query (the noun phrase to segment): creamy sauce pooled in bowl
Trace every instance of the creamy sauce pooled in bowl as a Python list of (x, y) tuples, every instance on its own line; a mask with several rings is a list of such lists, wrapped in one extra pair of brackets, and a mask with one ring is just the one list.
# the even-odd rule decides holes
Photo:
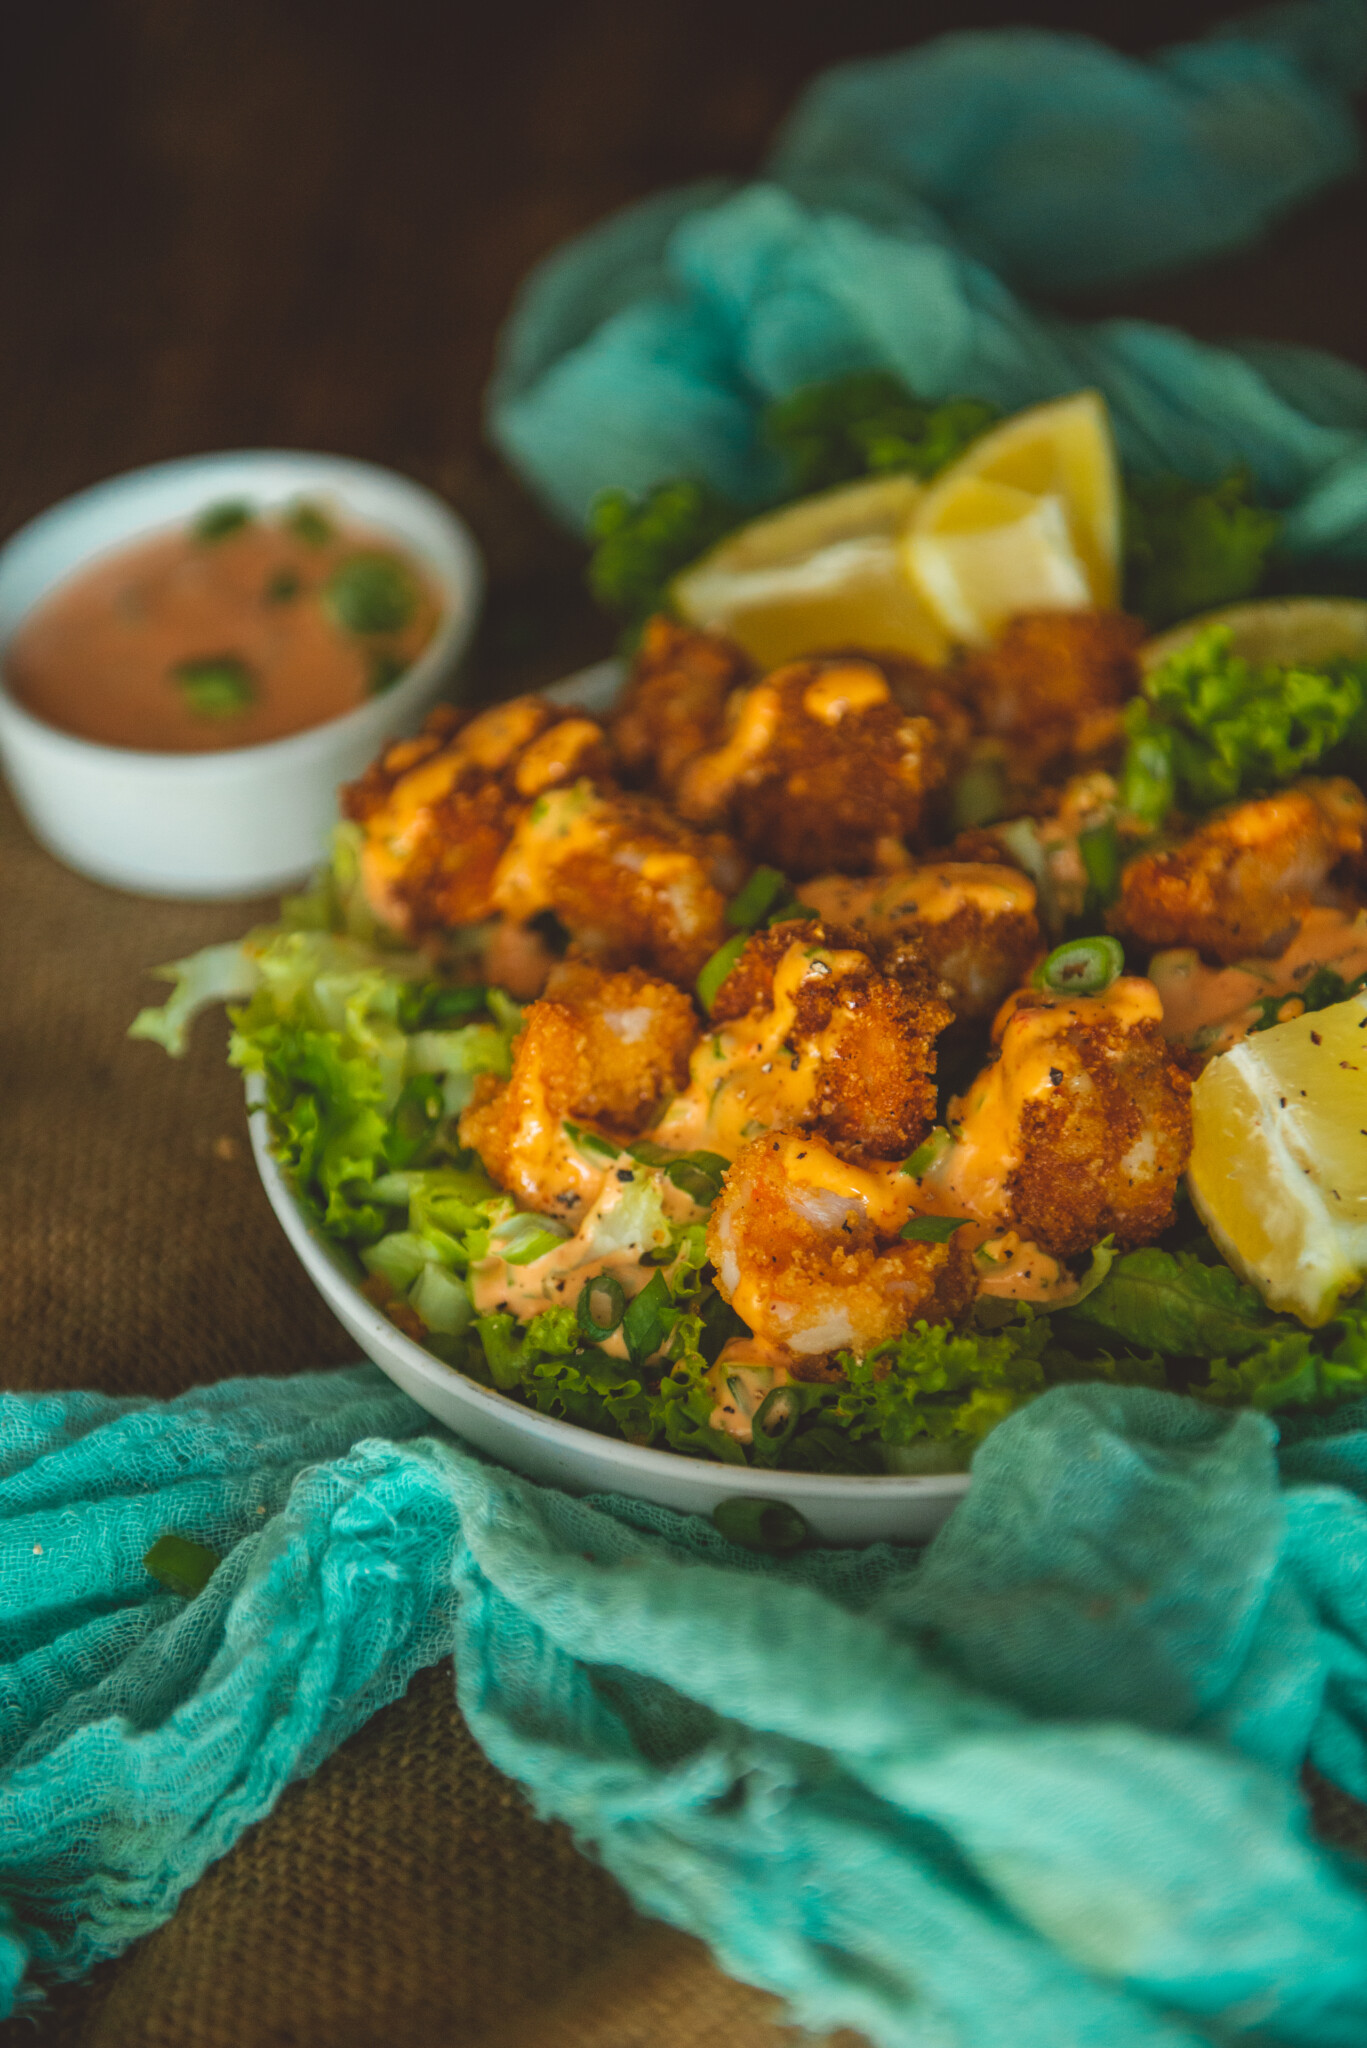
[(188, 527), (154, 534), (85, 565), (53, 589), (22, 621), (5, 654), (5, 681), (12, 695), (35, 716), (62, 730), (110, 746), (165, 753), (221, 751), (271, 742), (337, 718), (395, 684), (428, 645), (441, 618), (438, 598), (417, 565), (382, 536), (342, 524), (321, 507), (303, 501), (278, 513), (258, 514), (244, 501), (212, 506)]

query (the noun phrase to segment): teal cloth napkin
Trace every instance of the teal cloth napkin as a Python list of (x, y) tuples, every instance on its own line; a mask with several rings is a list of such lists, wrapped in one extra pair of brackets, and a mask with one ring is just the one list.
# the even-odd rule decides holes
[(899, 56), (842, 66), (815, 81), (784, 127), (762, 181), (736, 188), (717, 181), (665, 193), (620, 213), (545, 261), (526, 281), (503, 338), (487, 416), (497, 444), (561, 518), (581, 528), (596, 494), (612, 486), (637, 491), (678, 475), (704, 479), (741, 505), (763, 504), (782, 480), (757, 431), (762, 405), (806, 383), (870, 366), (892, 370), (923, 399), (976, 395), (1009, 410), (1093, 384), (1107, 395), (1125, 462), (1137, 474), (1171, 470), (1205, 483), (1247, 464), (1265, 500), (1287, 512), (1281, 544), (1288, 554), (1367, 559), (1367, 375), (1318, 351), (1258, 343), (1215, 348), (1141, 320), (1078, 323), (1029, 307), (1015, 289), (1053, 293), (1133, 278), (1243, 243), (1296, 200), (1354, 165), (1358, 147), (1348, 98), (1367, 76), (1367, 4), (1362, 0), (1309, 0), (1258, 14), (1143, 64), (1082, 38), (1025, 30), (955, 35)]
[[(703, 1936), (732, 1973), (780, 1994), (809, 2026), (853, 2025), (887, 2048), (1189, 2048), (1218, 2041), (1356, 2048), (1367, 2038), (1367, 1873), (1312, 1844), (1295, 1773), (1306, 1758), (1352, 1793), (1367, 1796), (1367, 1405), (1279, 1447), (1271, 1423), (1140, 1390), (1060, 1388), (1009, 1419), (981, 1448), (967, 1500), (924, 1554), (892, 1546), (763, 1560), (729, 1545), (706, 1522), (618, 1499), (575, 1501), (479, 1461), (369, 1367), (288, 1379), (232, 1381), (164, 1403), (77, 1393), (0, 1399), (0, 1790), (0, 2009), (46, 1977), (76, 1974), (159, 1923), (198, 1874), (425, 1663), (454, 1651), (458, 1701), (480, 1745), (603, 1860), (645, 1910)], [(214, 1546), (225, 1560), (193, 1602), (160, 1591), (140, 1559), (166, 1530)]]

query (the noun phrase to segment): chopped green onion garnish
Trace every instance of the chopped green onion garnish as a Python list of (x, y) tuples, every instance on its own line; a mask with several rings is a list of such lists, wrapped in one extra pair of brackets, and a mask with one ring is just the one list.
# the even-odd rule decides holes
[(266, 587), (264, 600), (269, 604), (275, 604), (289, 602), (297, 596), (301, 588), (301, 582), (297, 572), (290, 569), (282, 569), (272, 576)]
[(378, 552), (353, 554), (336, 568), (323, 589), (323, 603), (335, 622), (346, 631), (361, 634), (396, 632), (409, 624), (416, 612), (419, 598), (417, 586), (405, 563), (396, 556)]
[(1122, 862), (1116, 825), (1112, 820), (1079, 833), (1078, 850), (1087, 875), (1089, 905), (1099, 910), (1107, 910), (1119, 895)]
[(611, 1161), (618, 1157), (621, 1149), (613, 1142), (568, 1120), (564, 1120), (562, 1127), (566, 1135), (577, 1149), (586, 1155)]
[(219, 719), (237, 716), (249, 709), (256, 700), (256, 689), (247, 665), (235, 655), (223, 655), (185, 661), (172, 668), (172, 677), (193, 712), (200, 716)]
[(748, 932), (740, 931), (722, 945), (705, 963), (697, 978), (696, 986), (699, 999), (704, 1009), (709, 1013), (722, 986), (741, 955), (749, 936)]
[(626, 1304), (623, 1290), (619, 1281), (611, 1275), (601, 1273), (586, 1283), (581, 1290), (576, 1305), (576, 1318), (579, 1329), (591, 1343), (602, 1343), (613, 1335), (622, 1323)]
[(791, 1386), (785, 1385), (774, 1388), (767, 1394), (752, 1418), (752, 1435), (772, 1449), (777, 1449), (794, 1433), (801, 1413), (801, 1399)]
[(766, 866), (756, 868), (740, 891), (727, 907), (726, 922), (733, 929), (750, 931), (762, 923), (775, 904), (791, 894), (786, 877), (779, 870)]
[(283, 523), (289, 532), (309, 546), (322, 547), (335, 537), (336, 530), (333, 524), (317, 505), (307, 501), (300, 501), (291, 507), (286, 514)]
[(371, 654), (368, 669), (368, 690), (371, 697), (383, 694), (395, 685), (407, 671), (410, 664), (405, 658), (389, 650), (380, 649)]
[(1107, 935), (1099, 935), (1066, 942), (1053, 950), (1034, 974), (1034, 984), (1051, 992), (1089, 996), (1105, 992), (1124, 970), (1124, 950), (1117, 938)]
[(900, 1170), (902, 1174), (918, 1179), (924, 1178), (943, 1158), (954, 1142), (945, 1127), (935, 1126), (923, 1142), (903, 1164)]
[(209, 1547), (172, 1533), (165, 1533), (157, 1539), (142, 1560), (148, 1573), (168, 1590), (192, 1600), (203, 1590), (222, 1560), (219, 1554)]
[(807, 1525), (799, 1512), (786, 1502), (736, 1497), (719, 1502), (712, 1514), (714, 1525), (726, 1539), (743, 1547), (780, 1555), (794, 1550), (806, 1539)]
[(194, 521), (191, 530), (193, 539), (202, 544), (213, 544), (240, 530), (254, 519), (253, 507), (245, 500), (222, 501), (205, 509)]
[(969, 1219), (935, 1215), (914, 1216), (904, 1225), (899, 1234), (901, 1238), (908, 1241), (940, 1244), (948, 1242), (953, 1234)]

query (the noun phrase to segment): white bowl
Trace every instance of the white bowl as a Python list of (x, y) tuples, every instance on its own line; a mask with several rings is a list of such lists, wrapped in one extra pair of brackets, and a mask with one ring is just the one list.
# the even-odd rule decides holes
[[(925, 1540), (940, 1527), (969, 1488), (968, 1474), (869, 1477), (754, 1471), (616, 1441), (537, 1412), (456, 1372), (401, 1332), (363, 1296), (347, 1257), (309, 1223), (270, 1147), (263, 1080), (251, 1075), (247, 1089), (252, 1146), (267, 1195), (301, 1263), (327, 1304), (369, 1358), (418, 1403), (478, 1449), (534, 1479), (576, 1494), (618, 1493), (704, 1516), (729, 1497), (783, 1501), (798, 1509), (816, 1540), (836, 1545)], [(622, 664), (606, 661), (546, 691), (552, 698), (596, 714), (609, 708), (622, 683)]]
[[(180, 460), (123, 475), (66, 500), (24, 527), (0, 553), (0, 753), (12, 791), (33, 832), (60, 860), (98, 880), (140, 893), (187, 898), (226, 898), (266, 893), (298, 882), (320, 858), (336, 815), (336, 787), (360, 773), (389, 736), (412, 731), (453, 674), (477, 618), (484, 579), (478, 549), (463, 522), (430, 492), (387, 470), (343, 458), (302, 453), (245, 451)], [(241, 497), (268, 509), (301, 496), (321, 498), (351, 520), (389, 536), (421, 564), (441, 595), (442, 618), (428, 648), (390, 691), (323, 725), (265, 744), (203, 754), (171, 754), (110, 747), (62, 732), (27, 712), (3, 687), (3, 653), (21, 619), (55, 584), (98, 555), (190, 518), (215, 501)]]
[(373, 1362), (446, 1427), (492, 1457), (532, 1478), (575, 1494), (618, 1493), (704, 1516), (729, 1497), (783, 1501), (798, 1509), (815, 1539), (830, 1544), (925, 1540), (938, 1529), (969, 1487), (967, 1474), (867, 1477), (758, 1471), (708, 1462), (611, 1439), (543, 1414), (465, 1377), (406, 1336), (363, 1296), (346, 1256), (310, 1224), (271, 1151), (262, 1079), (251, 1075), (247, 1089), (252, 1146), (267, 1196), (305, 1270), (334, 1314)]

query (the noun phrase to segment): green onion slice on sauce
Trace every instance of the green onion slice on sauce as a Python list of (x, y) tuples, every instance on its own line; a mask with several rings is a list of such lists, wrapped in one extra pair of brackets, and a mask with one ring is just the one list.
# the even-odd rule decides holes
[(1035, 985), (1055, 993), (1089, 996), (1104, 992), (1124, 971), (1124, 953), (1120, 942), (1110, 935), (1098, 935), (1065, 942), (1050, 953), (1033, 977)]
[(579, 1330), (591, 1343), (602, 1343), (612, 1336), (622, 1323), (626, 1306), (624, 1292), (619, 1281), (610, 1274), (599, 1274), (587, 1282), (580, 1291), (576, 1306), (576, 1318)]
[(248, 666), (237, 655), (226, 654), (192, 659), (177, 664), (172, 670), (172, 679), (194, 713), (205, 718), (224, 719), (242, 715), (256, 702), (257, 690)]
[(213, 504), (200, 513), (192, 523), (191, 532), (193, 539), (202, 545), (211, 545), (241, 530), (254, 519), (254, 510), (247, 500), (229, 500)]
[(420, 597), (414, 578), (404, 562), (392, 554), (372, 551), (353, 554), (338, 565), (323, 588), (323, 604), (335, 623), (347, 631), (361, 635), (399, 631), (413, 621)]

